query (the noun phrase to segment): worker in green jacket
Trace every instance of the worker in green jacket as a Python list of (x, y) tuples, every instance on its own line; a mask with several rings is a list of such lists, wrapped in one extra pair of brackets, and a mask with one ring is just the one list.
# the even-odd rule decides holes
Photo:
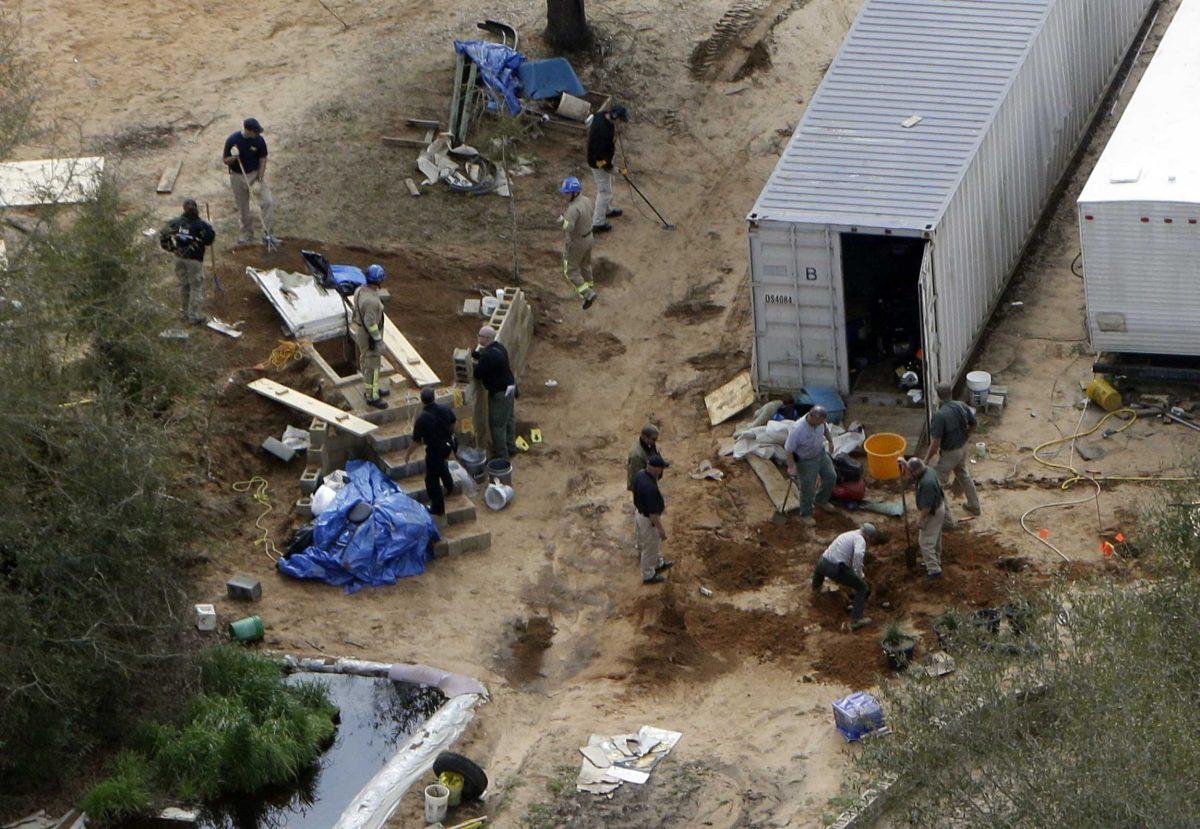
[(372, 264), (366, 271), (366, 283), (358, 288), (353, 295), (351, 334), (357, 349), (359, 370), (363, 380), (367, 403), (378, 409), (385, 409), (389, 406), (383, 398), (391, 391), (380, 387), (381, 356), (383, 340), (384, 311), (378, 287), (385, 277), (385, 270), (379, 264)]

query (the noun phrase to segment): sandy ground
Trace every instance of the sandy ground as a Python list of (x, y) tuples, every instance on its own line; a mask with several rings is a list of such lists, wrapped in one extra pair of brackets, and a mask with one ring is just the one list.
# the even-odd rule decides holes
[[(487, 810), (499, 827), (545, 818), (544, 826), (810, 826), (835, 811), (852, 750), (832, 730), (829, 701), (873, 681), (876, 634), (844, 632), (836, 598), (816, 609), (804, 582), (823, 543), (848, 520), (823, 517), (816, 533), (770, 526), (771, 506), (748, 468), (729, 465), (722, 484), (685, 477), (729, 430), (708, 428), (701, 395), (749, 364), (750, 330), (744, 217), (858, 8), (855, 0), (765, 4), (784, 13), (773, 35), (771, 64), (738, 81), (699, 81), (689, 72), (688, 55), (728, 7), (712, 1), (589, 3), (602, 48), (576, 65), (585, 83), (629, 101), (635, 118), (626, 138), (631, 171), (679, 229), (666, 232), (619, 187), (617, 231), (598, 240), (600, 302), (585, 315), (556, 271), (557, 179), (585, 172), (580, 139), (553, 132), (522, 145), (537, 172), (516, 181), (522, 280), (537, 304), (537, 341), (524, 379), (519, 419), (544, 431), (545, 446), (517, 460), (517, 500), (504, 512), (480, 517), (494, 535), (490, 551), (438, 562), (423, 577), (349, 597), (324, 586), (284, 581), (252, 543), (255, 511), (228, 491), (230, 482), (267, 474), (281, 506), (294, 499), (297, 470), (272, 467), (252, 447), (295, 419), (231, 385), (222, 399), (211, 488), (202, 495), (217, 519), (198, 568), (197, 600), (218, 598), (228, 574), (247, 571), (263, 579), (268, 646), (281, 650), (424, 662), (479, 677), (494, 694), (461, 745), (494, 779)], [(185, 194), (210, 203), (219, 232), (218, 259), (228, 280), (259, 254), (251, 248), (230, 255), (234, 211), (218, 158), (223, 138), (251, 113), (267, 125), (279, 234), (389, 252), (394, 313), (402, 327), (427, 324), (434, 310), (404, 308), (406, 279), (439, 279), (434, 263), (454, 272), (442, 312), (454, 325), (442, 353), (424, 355), (442, 371), (458, 330), (457, 303), (472, 287), (512, 281), (509, 205), (493, 195), (470, 200), (438, 189), (412, 200), (402, 186), (415, 152), (382, 147), (378, 141), (407, 117), (446, 118), (454, 37), (471, 38), (479, 16), (508, 20), (523, 32), (522, 50), (539, 57), (542, 3), (530, 0), (473, 7), (433, 1), (328, 2), (351, 26), (346, 30), (314, 1), (268, 0), (219, 12), (199, 2), (17, 0), (28, 40), (46, 75), (44, 108), (60, 121), (24, 158), (76, 141), (109, 154), (130, 198), (165, 219)], [(924, 626), (941, 605), (994, 602), (1010, 585), (991, 560), (1008, 550), (1034, 564), (1017, 586), (1053, 576), (1060, 556), (1020, 532), (1019, 517), (1035, 505), (1084, 497), (1086, 487), (1059, 494), (1059, 473), (1027, 459), (1033, 446), (1076, 430), (1078, 381), (1091, 375), (1082, 332), (1082, 284), (1069, 269), (1078, 247), (1072, 203), (1101, 144), (1094, 140), (1054, 217), (1017, 276), (994, 325), (977, 361), (1011, 389), (1008, 412), (980, 432), (992, 455), (973, 467), (982, 485), (985, 515), (957, 532), (947, 583), (931, 594), (898, 573), (895, 606), (871, 611)], [(600, 804), (555, 792), (588, 734), (630, 730), (644, 722), (685, 732), (669, 770), (642, 790)], [(668, 588), (643, 588), (632, 558), (622, 458), (639, 427), (648, 417), (663, 425), (662, 449), (675, 463), (667, 479), (669, 554), (679, 559)], [(1111, 474), (1171, 474), (1194, 449), (1194, 434), (1142, 421), (1103, 443), (1109, 454), (1086, 466)], [(1096, 506), (1037, 512), (1029, 521), (1072, 559), (1099, 563)], [(259, 335), (225, 347), (227, 369), (255, 364), (275, 340), (265, 302), (236, 291), (219, 300), (223, 315), (260, 321)], [(1101, 495), (1099, 525), (1130, 529), (1141, 488), (1124, 484)], [(165, 164), (185, 159), (174, 196), (152, 193)], [(418, 825), (416, 794), (406, 799), (392, 826)], [(296, 521), (277, 510), (267, 522), (279, 539)], [(1176, 2), (1158, 20), (1143, 66)], [(835, 655), (863, 654), (852, 672)], [(301, 387), (312, 379), (290, 371), (285, 381)], [(886, 521), (895, 540), (903, 525)]]

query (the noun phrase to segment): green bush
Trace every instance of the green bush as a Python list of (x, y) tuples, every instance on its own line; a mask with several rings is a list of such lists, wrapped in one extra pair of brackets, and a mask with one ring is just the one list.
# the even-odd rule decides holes
[(218, 646), (205, 653), (200, 663), (201, 693), (189, 703), (187, 715), (178, 726), (147, 724), (138, 729), (133, 741), (157, 792), (169, 800), (185, 802), (212, 800), (231, 794), (252, 794), (268, 787), (293, 783), (312, 767), (334, 736), (336, 711), (322, 685), (315, 683), (286, 683), (281, 668), (269, 660), (233, 646)]
[(94, 820), (104, 824), (145, 814), (150, 810), (151, 804), (150, 786), (151, 782), (151, 772), (142, 756), (130, 753), (121, 753), (114, 761), (112, 774), (88, 793), (80, 807)]

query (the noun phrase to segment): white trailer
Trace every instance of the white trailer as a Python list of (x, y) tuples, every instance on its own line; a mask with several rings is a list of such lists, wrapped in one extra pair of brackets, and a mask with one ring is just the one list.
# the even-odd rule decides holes
[(1183, 0), (1079, 198), (1081, 248), (1083, 255), (1088, 329), (1092, 345), (1098, 352), (1200, 356), (1200, 111), (1200, 1)]
[(957, 380), (1029, 239), (1145, 19), (1154, 0), (867, 0), (748, 218), (754, 329), (754, 373), (759, 394), (793, 391), (802, 386), (836, 386), (841, 392), (894, 391), (894, 363), (923, 347), (928, 401), (937, 382)]

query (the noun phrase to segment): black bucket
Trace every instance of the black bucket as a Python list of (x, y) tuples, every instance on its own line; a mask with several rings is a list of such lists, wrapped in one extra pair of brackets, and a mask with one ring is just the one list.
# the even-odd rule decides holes
[(458, 459), (472, 479), (478, 482), (483, 480), (487, 458), (486, 451), (472, 447), (460, 447), (457, 452)]
[(486, 462), (486, 479), (489, 481), (496, 480), (505, 485), (511, 485), (513, 469), (510, 461), (506, 459), (494, 458)]
[(975, 611), (971, 619), (971, 623), (979, 630), (994, 634), (999, 632), (1001, 617), (1001, 611), (991, 608), (986, 608)]
[(915, 638), (905, 637), (900, 643), (894, 644), (883, 643), (882, 648), (890, 668), (897, 670), (905, 670), (912, 661), (917, 642)]

